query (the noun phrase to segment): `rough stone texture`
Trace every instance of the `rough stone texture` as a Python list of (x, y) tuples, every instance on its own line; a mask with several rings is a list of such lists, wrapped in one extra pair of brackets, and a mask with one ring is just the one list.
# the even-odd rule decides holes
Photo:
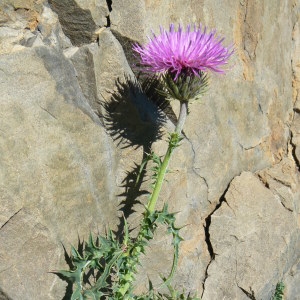
[(47, 3), (46, 2), (45, 0), (3, 0), (1, 4), (1, 6), (11, 6), (16, 10), (20, 9), (24, 9), (32, 11), (35, 11), (39, 13), (41, 12), (43, 8), (43, 4)]
[[(212, 207), (209, 202), (215, 205), (233, 177), (244, 170), (255, 170), (268, 166), (275, 161), (279, 161), (286, 150), (286, 142), (289, 137), (289, 131), (286, 124), (291, 122), (292, 101), (284, 101), (292, 97), (290, 86), (292, 79), (290, 56), (281, 55), (291, 51), (292, 43), (291, 37), (293, 25), (291, 17), (292, 5), (289, 1), (279, 1), (277, 6), (270, 2), (262, 1), (251, 5), (251, 1), (237, 1), (230, 4), (211, 1), (190, 1), (188, 6), (185, 1), (172, 2), (166, 1), (146, 1), (132, 1), (128, 4), (124, 2), (112, 6), (111, 19), (111, 28), (127, 39), (123, 43), (133, 40), (144, 41), (146, 34), (151, 34), (150, 29), (153, 28), (155, 32), (159, 31), (158, 24), (166, 26), (171, 22), (186, 24), (191, 21), (201, 21), (210, 28), (220, 28), (220, 33), (225, 35), (227, 43), (234, 42), (236, 50), (236, 55), (230, 68), (229, 76), (222, 78), (215, 76), (211, 77), (211, 90), (200, 105), (194, 105), (186, 127), (186, 132), (194, 152), (197, 153), (201, 151), (201, 155), (195, 155), (193, 168), (208, 184), (207, 207), (202, 211), (205, 216)], [(282, 59), (272, 59), (275, 57), (282, 57)], [(162, 11), (167, 17), (161, 16)], [(149, 14), (149, 9), (155, 13)], [(280, 26), (283, 22), (287, 26)]]
[(299, 183), (299, 178), (297, 170), (298, 166), (294, 163), (296, 162), (292, 159), (292, 147), (290, 147), (290, 152), (289, 157), (284, 158), (281, 162), (271, 167), (258, 172), (259, 177), (268, 189), (269, 188), (275, 194), (276, 194), (282, 205), (289, 211), (298, 213), (300, 212), (300, 208), (298, 200), (300, 195)]
[(293, 48), (292, 58), (293, 80), (293, 92), (294, 90), (293, 97), (296, 110), (300, 110), (300, 91), (299, 93), (300, 87), (300, 42), (299, 38), (300, 32), (300, 9), (299, 5), (296, 4), (299, 2), (295, 2), (294, 9), (294, 14), (292, 15), (294, 19), (293, 21), (294, 25), (292, 34)]
[(31, 9), (22, 9), (24, 8), (17, 9), (13, 6), (0, 4), (0, 19), (3, 18), (3, 22), (0, 21), (0, 52), (2, 54), (17, 51), (25, 47), (30, 47), (46, 45), (56, 48), (58, 50), (64, 49), (71, 46), (69, 39), (63, 34), (60, 23), (59, 24), (57, 16), (49, 7), (44, 6), (41, 12)]
[(292, 141), (294, 158), (298, 165), (300, 171), (300, 38), (299, 40), (300, 32), (300, 10), (299, 6), (295, 6), (295, 10), (297, 10), (298, 14), (295, 14), (295, 16), (292, 39), (293, 39), (293, 56), (292, 60), (293, 82), (293, 91), (294, 111), (295, 111), (294, 118), (292, 126)]
[[(125, 73), (128, 76), (133, 76), (130, 68), (127, 62), (121, 46), (114, 36), (112, 34), (110, 30), (103, 28), (99, 34), (99, 40), (100, 46), (96, 43), (92, 43), (78, 47), (69, 47), (64, 50), (64, 56), (71, 61), (76, 71), (76, 76), (81, 89), (90, 106), (96, 113), (100, 113), (102, 109), (101, 103), (110, 98), (113, 90), (116, 89), (116, 80), (122, 78), (125, 82)], [(109, 54), (113, 52), (116, 55), (113, 59)]]
[(58, 15), (61, 24), (65, 33), (70, 39), (74, 45), (81, 45), (85, 43), (89, 43), (94, 41), (98, 38), (96, 33), (99, 28), (107, 25), (106, 15), (107, 17), (109, 10), (105, 0), (90, 1), (82, 0), (66, 0), (62, 1), (58, 0), (48, 0), (51, 7)]
[[(60, 243), (76, 243), (77, 235), (82, 236), (91, 229), (98, 229), (102, 231), (107, 224), (117, 223), (116, 192), (115, 181), (110, 178), (115, 172), (117, 157), (112, 155), (116, 151), (104, 130), (96, 121), (96, 117), (83, 101), (76, 78), (68, 62), (64, 65), (64, 56), (46, 47), (24, 50), (0, 57), (1, 81), (0, 95), (2, 103), (1, 118), (1, 194), (1, 271), (0, 288), (14, 299), (20, 299), (20, 294), (25, 299), (39, 299), (38, 295), (44, 299), (58, 299), (56, 292), (58, 286), (54, 284), (58, 279), (46, 272), (58, 268), (57, 263), (63, 254)], [(12, 281), (18, 289), (8, 287)], [(32, 261), (26, 262), (26, 255)], [(37, 273), (40, 279), (36, 282)], [(78, 107), (85, 110), (84, 114)]]
[(299, 298), (300, 292), (300, 284), (299, 286), (300, 278), (300, 264), (298, 260), (298, 263), (293, 266), (284, 278), (283, 281), (285, 285), (285, 295), (286, 299), (291, 300), (296, 300)]
[[(299, 71), (299, 0), (267, 1), (198, 1), (138, 0), (128, 1), (48, 0), (5, 0), (0, 2), (0, 91), (1, 107), (0, 130), (0, 202), (0, 299), (62, 299), (66, 284), (47, 271), (65, 268), (61, 241), (66, 247), (77, 242), (77, 237), (86, 238), (90, 230), (103, 232), (107, 224), (117, 229), (119, 210), (123, 205), (130, 212), (129, 223), (136, 226), (142, 206), (124, 202), (124, 184), (132, 182), (128, 172), (143, 159), (143, 151), (153, 149), (159, 154), (164, 154), (166, 142), (153, 140), (175, 126), (168, 118), (164, 129), (153, 125), (161, 121), (161, 114), (141, 90), (131, 69), (132, 57), (131, 41), (144, 42), (152, 30), (159, 33), (159, 25), (167, 26), (171, 23), (201, 22), (225, 36), (227, 44), (233, 42), (236, 50), (226, 76), (211, 76), (210, 90), (200, 103), (192, 103), (185, 130), (186, 137), (175, 153), (170, 165), (171, 171), (162, 191), (163, 199), (169, 202), (171, 211), (178, 211), (178, 225), (185, 225), (178, 272), (175, 281), (178, 287), (203, 294), (203, 299), (255, 299), (269, 299), (278, 281), (284, 280), (287, 300), (299, 298), (299, 210), (300, 128)], [(149, 251), (149, 256), (143, 258), (136, 289), (144, 290), (149, 275), (157, 284), (157, 273), (166, 272), (170, 264), (171, 244), (161, 227)], [(150, 182), (145, 182), (140, 189), (148, 189)], [(177, 103), (171, 103), (174, 112), (178, 110)], [(139, 200), (146, 201), (147, 197), (140, 195)]]
[[(227, 299), (247, 299), (247, 293), (255, 299), (270, 299), (278, 281), (278, 277), (282, 277), (293, 265), (299, 257), (299, 250), (300, 244), (298, 223), (300, 202), (299, 193), (299, 176), (290, 177), (296, 167), (287, 159), (274, 167), (264, 171), (260, 176), (266, 178), (262, 183), (256, 176), (248, 172), (243, 173), (232, 181), (220, 208), (212, 214), (209, 231), (211, 244), (215, 258), (211, 262), (207, 271), (207, 277), (204, 284), (203, 300), (210, 299), (219, 299), (223, 297)], [(289, 200), (290, 207), (286, 204)]]

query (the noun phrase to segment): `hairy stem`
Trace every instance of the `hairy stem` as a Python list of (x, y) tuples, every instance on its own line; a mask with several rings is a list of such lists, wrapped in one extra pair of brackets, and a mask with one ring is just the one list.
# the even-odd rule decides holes
[[(139, 257), (141, 253), (144, 253), (144, 250), (149, 240), (153, 238), (153, 234), (156, 227), (156, 220), (150, 220), (155, 214), (155, 208), (161, 189), (168, 166), (171, 157), (174, 149), (177, 147), (180, 141), (180, 137), (187, 115), (187, 102), (180, 102), (180, 111), (177, 124), (174, 132), (170, 135), (168, 148), (158, 172), (153, 191), (149, 200), (146, 212), (144, 213), (144, 217), (141, 223), (139, 232), (133, 244), (128, 249), (124, 255), (126, 257), (125, 260), (124, 266), (126, 266), (125, 274), (119, 278), (120, 287), (117, 293), (122, 299), (134, 299), (129, 296), (132, 286), (132, 282), (135, 276), (136, 268), (139, 263)], [(169, 282), (173, 276), (178, 260), (178, 246), (176, 243), (172, 269), (170, 274), (165, 284), (169, 284)], [(180, 237), (175, 227), (171, 227), (174, 232), (176, 231), (176, 240), (180, 241)]]
[(164, 158), (163, 162), (159, 171), (157, 179), (151, 196), (148, 205), (148, 209), (151, 214), (154, 211), (157, 201), (163, 182), (168, 166), (172, 153), (174, 149), (174, 143), (176, 138), (177, 140), (182, 131), (187, 115), (187, 102), (180, 102), (180, 111), (177, 124), (176, 126), (175, 133), (177, 135), (171, 135), (168, 148)]
[(179, 134), (180, 135), (182, 131), (187, 115), (188, 109), (188, 102), (180, 102), (180, 111), (177, 124), (176, 127), (175, 132)]
[(153, 192), (150, 199), (148, 206), (149, 213), (150, 213), (154, 212), (155, 206), (161, 189), (165, 174), (166, 173), (170, 158), (173, 150), (169, 142), (169, 146), (165, 155), (163, 162), (159, 171), (158, 175)]

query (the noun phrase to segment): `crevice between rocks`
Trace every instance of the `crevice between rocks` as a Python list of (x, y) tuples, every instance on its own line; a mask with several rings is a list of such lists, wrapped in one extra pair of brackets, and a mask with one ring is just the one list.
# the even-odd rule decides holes
[(23, 208), (20, 209), (17, 211), (11, 216), (9, 218), (0, 228), (0, 230), (6, 225), (8, 224), (11, 219), (19, 213), (22, 209)]
[(112, 10), (112, 0), (106, 0), (106, 2), (109, 12), (113, 11)]
[(105, 26), (106, 28), (110, 28), (111, 24), (110, 17), (110, 15), (108, 15), (106, 16), (107, 24)]
[(256, 300), (254, 293), (254, 292), (251, 288), (250, 286), (250, 292), (239, 286), (238, 287), (248, 298), (252, 300)]
[(211, 223), (211, 218), (214, 213), (220, 208), (223, 202), (226, 202), (228, 206), (229, 206), (226, 200), (225, 196), (229, 188), (231, 181), (230, 182), (225, 190), (221, 196), (218, 203), (213, 210), (205, 219), (204, 231), (205, 233), (205, 243), (206, 241), (208, 251), (210, 255), (210, 260), (206, 268), (205, 273), (205, 277), (203, 281), (203, 291), (201, 297), (202, 299), (205, 289), (205, 284), (206, 280), (208, 277), (208, 269), (210, 265), (215, 258), (216, 257), (216, 253), (214, 251), (210, 238), (210, 233), (209, 231)]
[[(285, 209), (289, 211), (290, 212), (294, 212), (284, 204), (284, 198), (278, 193), (277, 193), (276, 189), (272, 189), (269, 184), (260, 174), (256, 174), (256, 176), (265, 187), (270, 190), (273, 194), (279, 198), (280, 203), (284, 208)], [(289, 188), (290, 188), (290, 186), (281, 180), (277, 179), (278, 178), (271, 177), (272, 179), (273, 180)]]
[(294, 112), (300, 114), (300, 109), (298, 108), (294, 108), (294, 110), (293, 108)]
[(296, 154), (296, 145), (297, 144), (293, 143), (293, 133), (291, 130), (290, 144), (292, 148), (291, 154), (295, 162), (298, 172), (300, 172), (300, 162)]
[[(293, 133), (290, 127), (290, 137), (289, 142), (292, 148), (291, 154), (295, 162), (298, 172), (300, 172), (300, 162), (296, 154), (296, 145), (293, 141)], [(293, 22), (292, 31), (292, 45), (295, 46), (297, 42), (297, 41), (294, 34), (296, 33), (297, 15), (296, 11), (292, 9), (292, 18)], [(297, 82), (297, 77), (295, 69), (294, 62), (295, 57), (293, 56), (291, 60), (291, 66), (292, 76), (293, 82)], [(293, 110), (294, 113), (293, 118), (293, 122), (295, 118), (295, 114), (300, 114), (300, 109), (296, 107), (294, 107)], [(292, 90), (297, 92), (297, 88), (292, 83)], [(295, 106), (295, 102), (294, 105)]]
[(259, 179), (262, 184), (268, 189), (270, 189), (269, 183), (259, 174), (256, 174), (258, 179)]
[(109, 13), (106, 17), (107, 23), (105, 27), (108, 28), (112, 27), (111, 26), (110, 13), (112, 10), (112, 0), (106, 0), (106, 2)]
[(293, 210), (287, 207), (282, 200), (282, 197), (279, 196), (281, 205), (287, 210), (290, 212), (293, 212)]
[(244, 18), (243, 22), (244, 28), (243, 48), (245, 52), (246, 52), (249, 59), (252, 60), (252, 56), (246, 44), (246, 38), (249, 34), (247, 30), (246, 29), (247, 25), (248, 27), (249, 25), (247, 22), (248, 5), (248, 0), (245, 0), (242, 6), (245, 6)]

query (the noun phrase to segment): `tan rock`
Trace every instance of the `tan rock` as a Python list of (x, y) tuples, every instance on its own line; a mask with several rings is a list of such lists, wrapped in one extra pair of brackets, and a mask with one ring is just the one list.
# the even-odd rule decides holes
[[(296, 292), (298, 249), (299, 208), (298, 187), (299, 155), (298, 54), (298, 1), (278, 1), (276, 6), (270, 1), (246, 1), (228, 2), (198, 0), (186, 1), (120, 1), (52, 0), (44, 7), (40, 1), (4, 1), (0, 5), (0, 97), (1, 101), (0, 136), (0, 241), (2, 246), (0, 250), (0, 298), (5, 295), (14, 299), (62, 299), (66, 284), (47, 271), (65, 268), (61, 240), (68, 249), (70, 243), (77, 244), (77, 237), (86, 238), (90, 230), (103, 232), (106, 226), (117, 227), (119, 210), (123, 204), (125, 185), (133, 182), (129, 175), (135, 163), (140, 165), (145, 149), (163, 155), (166, 147), (167, 132), (175, 128), (170, 119), (162, 132), (156, 126), (159, 115), (156, 108), (134, 83), (132, 70), (132, 41), (145, 42), (152, 29), (157, 33), (160, 25), (196, 22), (218, 30), (219, 34), (226, 37), (225, 43), (234, 43), (235, 54), (225, 76), (211, 76), (210, 89), (201, 102), (191, 104), (190, 113), (184, 130), (186, 137), (174, 154), (158, 206), (167, 200), (171, 211), (179, 211), (177, 218), (179, 226), (188, 225), (181, 231), (185, 240), (182, 244), (178, 272), (174, 281), (178, 287), (202, 294), (204, 282), (204, 299), (246, 299), (252, 292), (258, 297), (269, 297), (278, 281), (286, 277), (288, 295)], [(171, 262), (172, 248), (163, 227), (157, 235), (138, 275), (137, 289), (143, 290), (148, 276), (157, 281), (157, 272), (166, 274)], [(137, 226), (142, 206), (126, 204), (128, 211), (137, 210), (128, 217), (131, 227)], [(109, 121), (98, 118), (99, 111), (105, 114), (103, 103), (112, 104), (113, 116)], [(260, 179), (251, 173), (244, 173), (233, 181), (225, 197), (231, 208), (225, 202), (216, 210), (230, 182), (243, 171), (259, 172)], [(153, 142), (153, 138), (162, 133), (163, 141)], [(150, 181), (141, 186), (142, 191), (149, 190)], [(146, 204), (147, 196), (138, 194), (141, 202)], [(210, 264), (212, 250), (218, 254)], [(179, 110), (176, 104), (171, 103), (173, 110)]]
[(300, 111), (300, 38), (299, 40), (300, 32), (300, 14), (296, 12), (299, 5), (299, 0), (297, 0), (294, 7), (295, 13), (293, 14), (294, 20), (294, 24), (292, 33), (293, 49), (292, 61), (293, 75), (293, 97), (296, 109)]
[[(274, 292), (275, 287), (278, 281), (299, 257), (300, 242), (299, 237), (300, 231), (297, 212), (288, 210), (281, 202), (279, 197), (269, 189), (254, 175), (248, 172), (244, 172), (233, 180), (222, 204), (211, 216), (211, 224), (209, 228), (210, 239), (215, 257), (211, 262), (207, 271), (207, 277), (204, 284), (204, 293), (202, 299), (220, 299), (224, 297), (230, 299), (247, 299), (247, 295), (256, 299), (270, 299)], [(298, 193), (291, 192), (294, 196), (293, 201), (294, 206), (299, 207), (300, 200), (298, 184)]]
[(300, 283), (300, 267), (299, 260), (289, 271), (285, 277), (284, 276), (283, 282), (285, 286), (284, 295), (285, 298), (289, 300), (296, 300), (299, 298), (300, 292), (299, 281)]
[[(186, 25), (193, 22), (197, 24), (201, 22), (209, 28), (218, 28), (218, 34), (226, 37), (225, 44), (234, 43), (236, 51), (226, 76), (221, 79), (216, 76), (211, 76), (210, 91), (204, 96), (201, 105), (192, 104), (191, 111), (185, 130), (195, 153), (201, 155), (195, 155), (193, 169), (208, 183), (208, 199), (213, 205), (208, 208), (213, 209), (232, 178), (244, 170), (250, 170), (254, 171), (269, 166), (275, 162), (279, 162), (287, 150), (287, 141), (289, 137), (289, 129), (287, 125), (292, 122), (292, 91), (289, 86), (292, 80), (291, 67), (288, 56), (281, 59), (273, 59), (284, 53), (289, 53), (292, 47), (291, 32), (293, 25), (293, 20), (288, 17), (292, 14), (293, 6), (289, 1), (281, 2), (279, 11), (272, 3), (265, 1), (251, 5), (250, 1), (242, 1), (228, 4), (210, 1), (191, 1), (187, 5), (185, 0), (173, 2), (167, 1), (158, 1), (137, 1), (113, 3), (110, 15), (111, 28), (119, 37), (129, 59), (131, 50), (128, 44), (137, 41), (142, 43), (147, 41), (146, 36), (151, 34), (151, 27), (155, 33), (159, 33), (159, 24), (167, 28), (171, 22)], [(277, 47), (271, 46), (277, 44), (278, 34), (284, 41)], [(208, 210), (202, 211), (207, 216)], [(284, 27), (278, 24), (287, 24)]]
[(263, 170), (259, 172), (258, 171), (258, 175), (267, 188), (269, 188), (279, 199), (284, 207), (290, 211), (299, 214), (300, 212), (300, 202), (296, 199), (300, 197), (300, 188), (299, 190), (300, 183), (299, 178), (298, 167), (292, 157), (286, 157), (279, 163), (272, 167)]
[(15, 10), (21, 9), (25, 9), (31, 11), (41, 12), (43, 7), (43, 4), (47, 1), (43, 0), (3, 0), (1, 4), (1, 6), (13, 6)]
[(71, 0), (64, 1), (56, 0), (49, 0), (50, 7), (57, 13), (61, 24), (65, 34), (70, 39), (74, 46), (78, 46), (86, 43), (90, 43), (96, 41), (97, 37), (96, 31), (100, 28), (107, 25), (107, 21), (106, 17), (109, 15), (109, 10), (105, 0), (90, 1), (82, 0), (71, 1)]
[[(89, 116), (77, 107), (85, 108), (84, 102), (75, 107), (71, 100), (83, 101), (75, 75), (62, 54), (45, 47), (28, 49), (0, 57), (0, 68), (3, 76), (1, 82), (0, 95), (2, 106), (0, 124), (1, 129), (0, 138), (1, 157), (0, 164), (1, 213), (0, 218), (1, 259), (0, 283), (1, 289), (12, 299), (59, 299), (63, 297), (65, 283), (47, 272), (64, 267), (63, 251), (61, 241), (68, 248), (70, 244), (76, 245), (78, 236), (86, 238), (89, 230), (103, 232), (108, 223), (112, 226), (118, 222), (117, 213), (116, 185), (113, 175), (116, 169), (117, 157), (110, 157), (115, 151), (110, 139), (102, 127)], [(63, 73), (61, 68), (64, 64), (67, 74)], [(64, 90), (60, 84), (69, 87)], [(14, 285), (10, 285), (14, 276)], [(69, 79), (69, 83), (63, 82)]]

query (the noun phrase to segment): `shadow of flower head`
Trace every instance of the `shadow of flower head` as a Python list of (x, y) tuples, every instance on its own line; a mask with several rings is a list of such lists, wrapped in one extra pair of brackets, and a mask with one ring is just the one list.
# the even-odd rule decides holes
[(148, 153), (153, 142), (162, 137), (162, 127), (166, 119), (166, 114), (171, 111), (169, 103), (166, 99), (157, 92), (160, 82), (156, 77), (146, 78), (141, 82), (127, 77), (125, 81), (117, 80), (116, 85), (117, 91), (112, 93), (110, 100), (103, 103), (103, 110), (102, 115), (107, 131), (118, 144), (121, 148), (132, 147), (137, 148), (141, 146)]

